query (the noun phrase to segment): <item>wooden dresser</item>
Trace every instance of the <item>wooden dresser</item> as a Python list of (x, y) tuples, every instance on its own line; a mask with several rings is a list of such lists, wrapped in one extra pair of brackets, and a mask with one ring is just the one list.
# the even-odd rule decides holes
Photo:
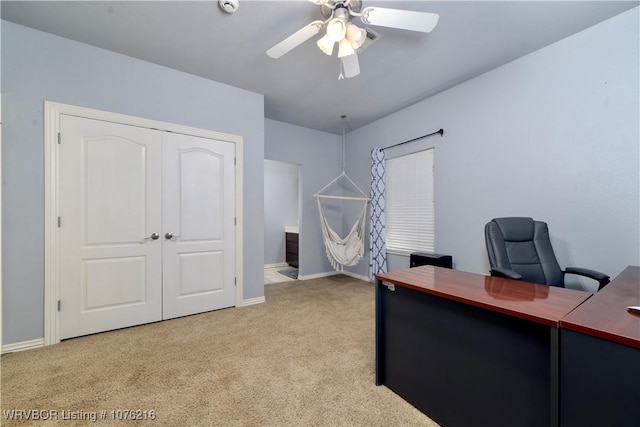
[(289, 265), (293, 267), (298, 268), (298, 260), (299, 238), (299, 233), (285, 232), (286, 240), (286, 255), (285, 260)]

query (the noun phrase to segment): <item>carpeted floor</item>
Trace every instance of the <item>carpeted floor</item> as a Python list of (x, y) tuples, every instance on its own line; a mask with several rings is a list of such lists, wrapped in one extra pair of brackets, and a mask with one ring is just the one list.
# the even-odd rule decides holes
[[(56, 345), (2, 356), (1, 389), (2, 425), (96, 425), (107, 424), (182, 426), (438, 426), (434, 422), (385, 387), (374, 385), (374, 289), (372, 284), (343, 276), (266, 285), (266, 303), (240, 308), (233, 308), (69, 340)], [(8, 421), (11, 410), (45, 410), (38, 416), (51, 416), (57, 420)], [(154, 420), (123, 422), (121, 418), (150, 415), (152, 410)], [(95, 414), (97, 422), (89, 420)]]

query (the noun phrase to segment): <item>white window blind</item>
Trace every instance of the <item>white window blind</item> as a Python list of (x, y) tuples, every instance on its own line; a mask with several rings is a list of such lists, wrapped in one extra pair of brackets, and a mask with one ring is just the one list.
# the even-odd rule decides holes
[(434, 148), (423, 151), (386, 160), (386, 174), (387, 178), (386, 189), (386, 247), (389, 252), (409, 253), (419, 251), (434, 252), (434, 227), (435, 223), (434, 196)]

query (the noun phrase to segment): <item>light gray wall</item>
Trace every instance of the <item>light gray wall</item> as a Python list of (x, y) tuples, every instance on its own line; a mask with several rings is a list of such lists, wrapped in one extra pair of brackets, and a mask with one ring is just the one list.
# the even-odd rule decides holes
[[(615, 276), (627, 266), (640, 264), (639, 71), (639, 19), (637, 7), (618, 16), (353, 132), (347, 135), (348, 174), (361, 181), (369, 179), (370, 149), (375, 146), (384, 147), (444, 128), (444, 137), (435, 136), (386, 151), (391, 156), (435, 146), (436, 251), (453, 255), (456, 269), (486, 274), (489, 269), (482, 228), (491, 218), (505, 216), (529, 216), (548, 222), (555, 251), (561, 266), (579, 266), (597, 269)], [(408, 268), (408, 258), (391, 256), (390, 269)], [(368, 267), (361, 264), (352, 271), (366, 276)]]
[[(333, 271), (325, 255), (317, 203), (313, 195), (341, 173), (342, 167), (342, 141), (341, 136), (309, 129), (272, 120), (265, 119), (265, 159), (282, 161), (299, 164), (301, 177), (302, 189), (299, 249), (300, 277)], [(341, 218), (341, 212), (337, 209), (327, 209), (331, 221)], [(336, 224), (337, 231), (342, 229)]]
[[(3, 326), (2, 318), (3, 314), (2, 305), (2, 294), (3, 290), (2, 281), (2, 277), (0, 277), (0, 348), (3, 341), (3, 336), (2, 332)], [(0, 39), (0, 96), (2, 93), (2, 72), (1, 74), (2, 66), (2, 50), (1, 46), (2, 44)], [(0, 111), (0, 133), (2, 133), (2, 116)], [(0, 36), (2, 33), (2, 27), (1, 12), (0, 15)], [(0, 276), (2, 276), (2, 263), (0, 258)], [(0, 151), (2, 147), (2, 138), (0, 134)], [(0, 256), (2, 253), (2, 244), (0, 240)], [(0, 183), (3, 187), (4, 185), (0, 176)], [(0, 189), (0, 198), (2, 192)], [(1, 173), (1, 165), (0, 167), (0, 175)], [(0, 155), (0, 161), (1, 159), (1, 153)], [(2, 226), (0, 222), (0, 227)], [(1, 237), (1, 231), (0, 234)]]
[(286, 246), (285, 241), (285, 226), (299, 226), (300, 195), (299, 176), (300, 170), (299, 165), (291, 163), (272, 160), (264, 160), (264, 231), (265, 235), (264, 244), (264, 264), (285, 263)]
[(264, 96), (246, 91), (16, 25), (5, 21), (2, 26), (3, 147), (2, 159), (3, 187), (3, 344), (43, 338), (44, 234), (44, 179), (43, 104), (46, 100), (98, 109), (243, 136), (244, 140), (244, 284), (244, 299), (263, 297), (263, 208)]

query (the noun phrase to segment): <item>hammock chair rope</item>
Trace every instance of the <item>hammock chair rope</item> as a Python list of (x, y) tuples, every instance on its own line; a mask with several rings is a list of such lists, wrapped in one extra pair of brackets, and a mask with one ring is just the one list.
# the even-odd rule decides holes
[[(335, 270), (342, 271), (344, 266), (351, 266), (356, 264), (364, 257), (365, 222), (367, 207), (370, 199), (365, 192), (360, 189), (355, 182), (348, 177), (345, 171), (345, 123), (346, 115), (342, 115), (343, 124), (342, 141), (342, 173), (337, 177), (326, 185), (314, 195), (316, 197), (321, 221), (321, 225), (326, 252), (328, 259)], [(341, 238), (330, 226), (324, 214), (321, 202), (321, 198), (359, 201), (364, 203), (358, 219), (352, 227), (349, 233), (345, 238)], [(362, 197), (341, 196), (320, 194), (342, 178), (344, 178)]]

